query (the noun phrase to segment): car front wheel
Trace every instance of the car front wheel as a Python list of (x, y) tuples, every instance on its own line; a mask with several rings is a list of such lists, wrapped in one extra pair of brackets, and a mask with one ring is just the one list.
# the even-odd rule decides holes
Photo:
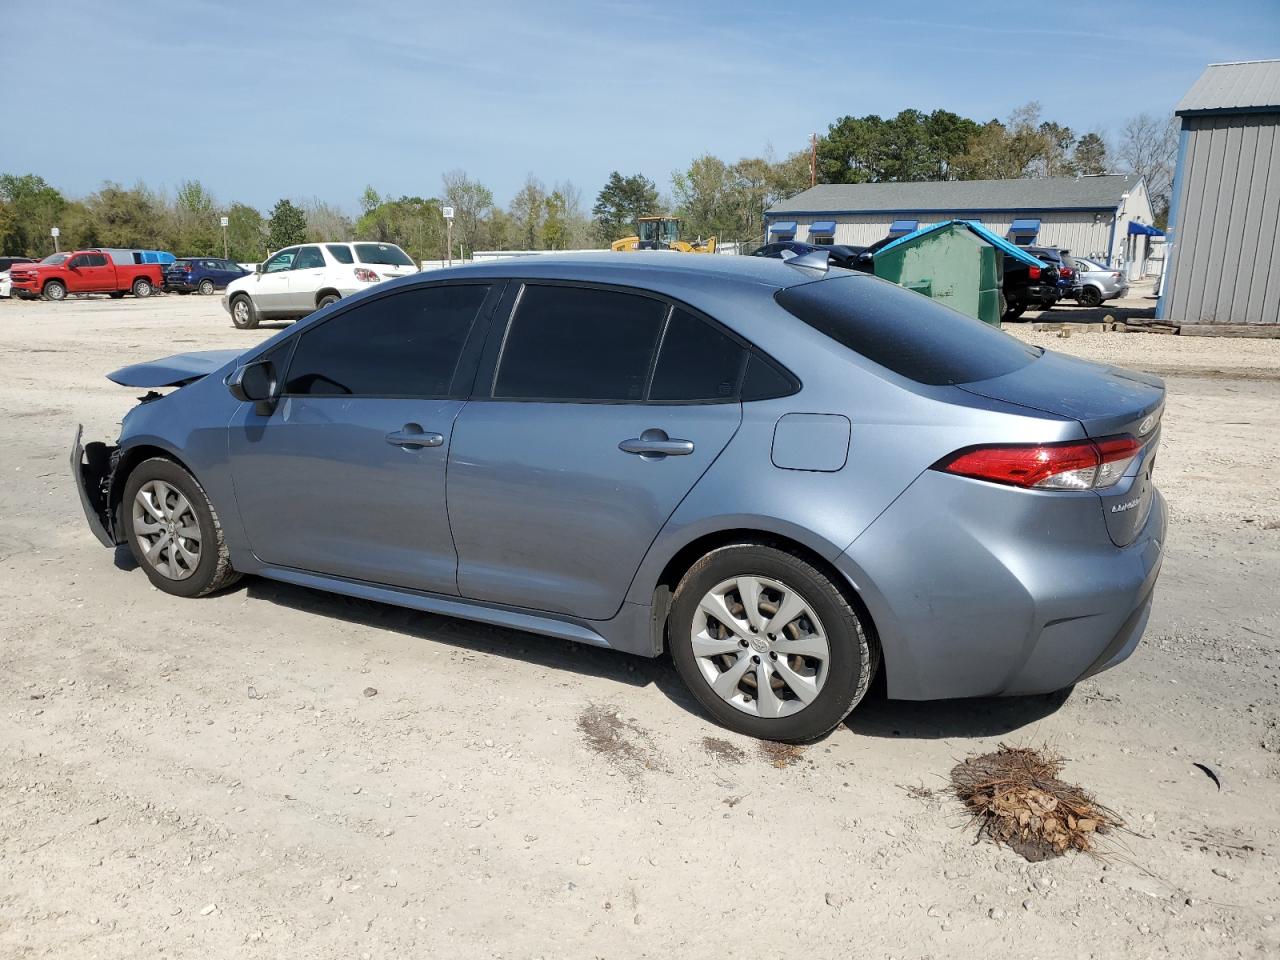
[(231, 301), (231, 315), (234, 326), (239, 329), (250, 329), (258, 327), (258, 318), (249, 297), (245, 295), (238, 295)]
[(720, 548), (703, 557), (690, 569), (677, 588), (668, 625), (670, 650), (678, 671), (702, 706), (721, 724), (744, 735), (785, 742), (807, 742), (823, 736), (837, 726), (862, 699), (879, 664), (878, 648), (857, 610), (828, 575), (800, 556), (767, 545), (743, 544)]
[(214, 294), (215, 290), (215, 285), (212, 280), (206, 279), (201, 281), (198, 288), (201, 295), (210, 296)]
[(226, 587), (240, 578), (232, 568), (218, 517), (202, 488), (184, 468), (169, 459), (151, 458), (137, 465), (127, 481), (121, 510), (131, 551), (153, 585), (165, 592), (180, 597), (199, 597)]

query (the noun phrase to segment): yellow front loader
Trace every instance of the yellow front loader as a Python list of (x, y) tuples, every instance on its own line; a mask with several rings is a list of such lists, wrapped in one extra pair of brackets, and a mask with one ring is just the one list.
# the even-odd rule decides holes
[(614, 241), (610, 249), (616, 252), (643, 250), (668, 250), (686, 253), (715, 253), (718, 239), (713, 236), (704, 241), (700, 240), (690, 243), (679, 238), (679, 219), (671, 217), (649, 216), (637, 218), (637, 234)]

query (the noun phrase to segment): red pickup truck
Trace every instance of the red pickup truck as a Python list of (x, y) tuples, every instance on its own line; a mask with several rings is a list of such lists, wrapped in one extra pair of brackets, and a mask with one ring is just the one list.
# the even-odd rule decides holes
[(104, 293), (117, 297), (130, 293), (139, 298), (148, 297), (163, 285), (163, 266), (159, 264), (119, 264), (110, 253), (100, 250), (84, 250), (51, 255), (38, 263), (15, 265), (10, 269), (13, 296), (30, 299), (40, 297), (54, 301), (64, 300), (69, 294)]

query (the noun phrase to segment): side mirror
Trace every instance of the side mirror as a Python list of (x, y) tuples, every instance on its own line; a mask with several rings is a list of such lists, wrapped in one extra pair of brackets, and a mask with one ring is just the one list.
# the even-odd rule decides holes
[(263, 264), (260, 262), (255, 264), (254, 272), (257, 274), (261, 274), (263, 271)]
[(255, 412), (262, 416), (269, 416), (275, 409), (278, 384), (274, 365), (271, 361), (263, 360), (244, 365), (236, 369), (227, 380), (228, 391), (239, 401), (255, 403)]

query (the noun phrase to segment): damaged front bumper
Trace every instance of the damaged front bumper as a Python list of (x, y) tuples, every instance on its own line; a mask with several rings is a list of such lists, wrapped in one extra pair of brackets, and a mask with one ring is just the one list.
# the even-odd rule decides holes
[(104, 546), (113, 547), (123, 541), (116, 539), (114, 522), (110, 505), (110, 484), (115, 464), (115, 454), (118, 448), (97, 441), (82, 445), (82, 426), (77, 425), (70, 460), (71, 470), (90, 529)]

